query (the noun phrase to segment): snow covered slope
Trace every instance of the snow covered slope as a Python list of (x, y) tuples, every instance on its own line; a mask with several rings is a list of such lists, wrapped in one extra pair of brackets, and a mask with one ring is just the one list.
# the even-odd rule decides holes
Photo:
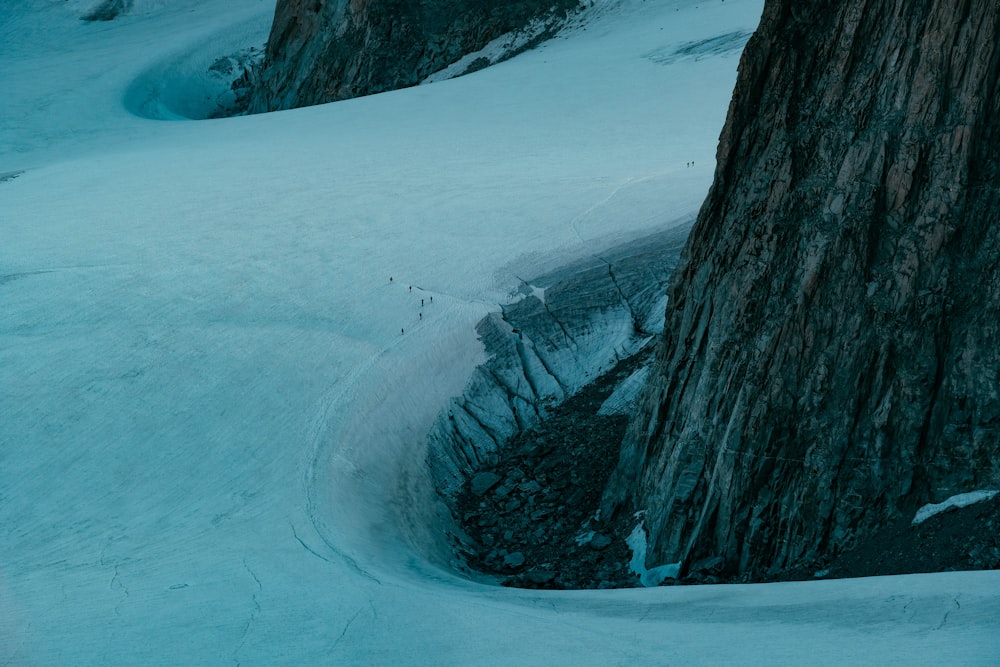
[(736, 74), (738, 35), (752, 31), (762, 6), (758, 0), (601, 3), (594, 20), (535, 51), (471, 76), (323, 107), (218, 121), (164, 122), (203, 111), (214, 91), (200, 68), (215, 58), (264, 41), (274, 4), (253, 0), (135, 0), (132, 12), (108, 24), (79, 21), (92, 2), (25, 1), (0, 5), (0, 575), (0, 664), (582, 664), (818, 663), (995, 664), (1000, 656), (1000, 574), (970, 573), (800, 584), (592, 592), (535, 592), (501, 589), (464, 580), (438, 565), (435, 511), (422, 448), (437, 410), (460, 391), (482, 353), (473, 328), (529, 274), (647, 233), (695, 212), (710, 183), (714, 146)]

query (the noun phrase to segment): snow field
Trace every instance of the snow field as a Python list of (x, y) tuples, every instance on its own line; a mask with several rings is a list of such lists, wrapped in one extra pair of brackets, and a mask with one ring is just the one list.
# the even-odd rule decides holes
[[(701, 664), (725, 662), (877, 662), (989, 664), (998, 656), (996, 572), (773, 586), (550, 593), (511, 591), (466, 581), (439, 565), (444, 558), (422, 447), (437, 411), (459, 392), (482, 355), (473, 326), (518, 287), (513, 272), (541, 269), (641, 235), (696, 211), (711, 181), (712, 156), (735, 76), (734, 53), (667, 66), (646, 55), (700, 39), (754, 28), (762, 4), (756, 0), (605, 3), (598, 18), (533, 52), (461, 79), (321, 107), (218, 121), (162, 122), (132, 112), (169, 116), (206, 88), (194, 75), (213, 45), (241, 48), (266, 34), (273, 2), (136, 2), (134, 13), (103, 25), (78, 21), (85, 4), (37, 0), (0, 7), (1, 172), (26, 170), (0, 187), (0, 664)], [(435, 296), (418, 318), (420, 295)]]

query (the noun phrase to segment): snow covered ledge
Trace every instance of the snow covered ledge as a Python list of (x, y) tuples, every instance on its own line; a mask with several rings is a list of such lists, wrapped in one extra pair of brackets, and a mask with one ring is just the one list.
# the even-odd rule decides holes
[(959, 494), (950, 497), (941, 503), (924, 505), (917, 512), (912, 521), (912, 525), (918, 525), (935, 515), (951, 509), (963, 508), (976, 503), (990, 500), (996, 496), (1000, 491), (996, 490), (979, 490), (975, 491)]

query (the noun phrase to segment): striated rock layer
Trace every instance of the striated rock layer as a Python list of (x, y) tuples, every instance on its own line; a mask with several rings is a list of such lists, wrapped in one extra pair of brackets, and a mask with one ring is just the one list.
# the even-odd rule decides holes
[(577, 6), (579, 0), (515, 0), (507, 3), (494, 0), (278, 0), (263, 67), (257, 73), (249, 103), (250, 112), (272, 111), (335, 101), (415, 85), (430, 74), (485, 46), (492, 39), (526, 26), (531, 19), (549, 17)]
[(893, 519), (954, 494), (1000, 484), (1000, 4), (992, 0), (849, 0), (838, 2), (767, 0), (759, 30), (743, 54), (735, 95), (720, 139), (716, 177), (671, 284), (664, 337), (639, 412), (631, 422), (617, 469), (605, 494), (604, 509), (613, 512), (646, 510), (650, 565), (722, 557), (730, 571), (754, 577), (795, 565), (820, 563)]

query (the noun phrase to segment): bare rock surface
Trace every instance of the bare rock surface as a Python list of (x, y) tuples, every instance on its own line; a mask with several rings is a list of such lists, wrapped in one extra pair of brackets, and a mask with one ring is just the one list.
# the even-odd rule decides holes
[(919, 525), (913, 525), (909, 517), (901, 517), (846, 552), (823, 564), (821, 569), (812, 568), (795, 570), (782, 574), (783, 579), (835, 578), (968, 570), (1000, 569), (1000, 495), (989, 501), (950, 510), (934, 516)]
[[(652, 361), (649, 349), (623, 361), (559, 406), (550, 409), (546, 418), (502, 447), (496, 462), (482, 466), (485, 472), (471, 473), (455, 500), (454, 511), (464, 539), (456, 540), (456, 551), (465, 567), (495, 577), (502, 585), (525, 588), (572, 589), (636, 587), (640, 582), (629, 566), (632, 555), (625, 541), (639, 519), (625, 515), (609, 519), (599, 512), (600, 496), (617, 456), (626, 425), (625, 417), (602, 414), (598, 409), (602, 402), (636, 367), (644, 367)], [(914, 526), (912, 515), (900, 516), (842, 553), (805, 565), (756, 576), (734, 572), (719, 555), (693, 560), (682, 577), (665, 579), (661, 585), (681, 585), (825, 579), (980, 569), (1000, 569), (1000, 495), (971, 505), (950, 508)], [(480, 475), (488, 475), (489, 491), (481, 493)]]
[[(247, 106), (254, 113), (325, 103), (415, 85), (429, 75), (478, 50), (497, 37), (526, 27), (534, 19), (544, 24), (535, 39), (543, 39), (571, 9), (578, 7), (578, 0), (516, 0), (509, 2), (491, 2), (484, 0), (278, 0), (263, 66), (255, 71)], [(474, 62), (473, 69), (490, 63)]]
[(649, 564), (682, 561), (682, 574), (696, 562), (717, 557), (731, 575), (760, 579), (844, 553), (924, 504), (978, 488), (995, 488), (1000, 478), (1000, 94), (1000, 5), (991, 0), (863, 1), (832, 3), (767, 0), (761, 24), (743, 55), (735, 95), (720, 140), (715, 180), (671, 284), (664, 337), (603, 503), (607, 516), (645, 510), (650, 539)]
[(133, 0), (102, 0), (97, 3), (86, 13), (82, 16), (82, 20), (90, 22), (99, 21), (111, 21), (129, 12), (132, 8)]
[[(525, 588), (571, 589), (637, 587), (638, 579), (629, 569), (631, 553), (625, 541), (636, 520), (625, 516), (613, 522), (603, 520), (599, 511), (600, 498), (617, 456), (628, 418), (621, 415), (598, 415), (601, 404), (636, 367), (650, 361), (649, 349), (623, 361), (557, 407), (551, 408), (544, 419), (500, 448), (496, 461), (471, 474), (456, 499), (454, 512), (464, 537), (456, 547), (466, 567), (495, 576), (503, 585)], [(483, 476), (502, 481), (481, 493)]]

